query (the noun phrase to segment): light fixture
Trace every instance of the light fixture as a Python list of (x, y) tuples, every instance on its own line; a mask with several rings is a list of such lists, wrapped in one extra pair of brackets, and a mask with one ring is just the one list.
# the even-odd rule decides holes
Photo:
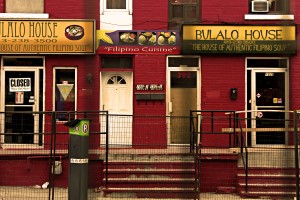
[(93, 79), (92, 73), (87, 73), (86, 78), (86, 79), (88, 83), (92, 83)]

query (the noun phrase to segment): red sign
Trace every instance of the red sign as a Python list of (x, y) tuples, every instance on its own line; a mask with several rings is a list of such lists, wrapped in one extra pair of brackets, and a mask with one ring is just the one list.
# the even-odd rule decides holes
[(165, 47), (157, 46), (101, 46), (97, 49), (97, 53), (100, 54), (180, 54), (180, 50), (178, 46), (174, 47), (175, 46), (163, 46)]

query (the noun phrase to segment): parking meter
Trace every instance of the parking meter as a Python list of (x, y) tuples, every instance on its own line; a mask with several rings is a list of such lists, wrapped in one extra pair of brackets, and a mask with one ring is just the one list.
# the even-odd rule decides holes
[(64, 124), (69, 127), (69, 163), (68, 186), (68, 200), (88, 200), (88, 154), (89, 124), (89, 120), (85, 119), (76, 119), (71, 121)]

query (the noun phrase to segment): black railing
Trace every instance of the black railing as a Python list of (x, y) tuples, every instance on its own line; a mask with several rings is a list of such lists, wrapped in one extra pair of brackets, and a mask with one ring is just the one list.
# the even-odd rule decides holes
[[(240, 118), (240, 117), (239, 113), (235, 113), (235, 118), (238, 131), (240, 133), (239, 136), (238, 142), (240, 149), (240, 154), (242, 162), (244, 167), (245, 175), (245, 191), (248, 192), (248, 176), (249, 172), (248, 167), (249, 169), (248, 162), (248, 148), (246, 142), (246, 140), (244, 136), (243, 127), (242, 121), (245, 121), (245, 118)], [(234, 132), (236, 132), (236, 129), (234, 129)], [(245, 157), (244, 154), (244, 149), (245, 151)], [(239, 133), (235, 134), (238, 135), (238, 134)]]
[(295, 160), (295, 167), (296, 185), (296, 199), (299, 200), (300, 200), (299, 187), (299, 154), (299, 146), (298, 148), (299, 142), (299, 133), (298, 124), (300, 113), (299, 111), (294, 111), (294, 138)]
[[(62, 180), (58, 180), (59, 176), (53, 175), (52, 170), (57, 159), (61, 157), (65, 163), (68, 156), (68, 142), (64, 139), (68, 133), (67, 129), (62, 125), (66, 122), (57, 121), (57, 114), (62, 114), (68, 116), (67, 121), (73, 119), (73, 117), (91, 119), (92, 125), (90, 132), (91, 137), (97, 136), (97, 141), (91, 144), (91, 151), (95, 151), (96, 159), (100, 159), (100, 154), (103, 155), (103, 172), (98, 172), (98, 175), (104, 172), (103, 177), (97, 177), (97, 179), (103, 178), (100, 182), (101, 186), (108, 188), (109, 166), (109, 159), (112, 152), (125, 153), (135, 153), (143, 156), (152, 154), (171, 155), (182, 153), (181, 148), (186, 150), (186, 154), (194, 156), (194, 168), (195, 172), (194, 184), (195, 199), (200, 199), (200, 188), (204, 188), (200, 177), (204, 175), (200, 168), (203, 164), (203, 152), (205, 153), (207, 149), (233, 149), (238, 152), (245, 175), (245, 191), (248, 192), (249, 180), (249, 150), (252, 157), (252, 151), (262, 152), (267, 150), (252, 146), (247, 141), (247, 134), (257, 130), (258, 128), (248, 128), (247, 123), (258, 119), (259, 123), (270, 126), (271, 122), (275, 124), (267, 129), (275, 128), (277, 132), (281, 131), (294, 133), (294, 149), (289, 145), (290, 151), (295, 151), (295, 160), (293, 171), (295, 168), (295, 186), (297, 198), (299, 199), (299, 160), (298, 156), (299, 132), (298, 123), (300, 114), (296, 110), (292, 119), (267, 119), (265, 123), (260, 119), (254, 118), (250, 118), (241, 114), (247, 112), (237, 112), (229, 110), (197, 110), (190, 112), (190, 116), (184, 116), (172, 118), (168, 116), (125, 116), (132, 119), (127, 121), (123, 116), (122, 121), (110, 121), (108, 117), (118, 117), (118, 115), (109, 115), (108, 111), (61, 112), (27, 112), (6, 112), (0, 113), (1, 139), (1, 145), (5, 147), (2, 150), (1, 160), (11, 160), (15, 159), (35, 163), (28, 159), (32, 157), (46, 160), (48, 164), (47, 173), (49, 181), (48, 195), (49, 199), (55, 199), (54, 197), (57, 193), (56, 189)], [(16, 118), (10, 118), (4, 121), (5, 116), (18, 116), (18, 114), (28, 114), (23, 116), (21, 120), (26, 121), (25, 116), (29, 116), (29, 114), (39, 115), (43, 122), (37, 124), (44, 124), (44, 128), (39, 132), (27, 132), (23, 133), (19, 132), (5, 132), (3, 126), (7, 126), (14, 130), (15, 127), (8, 125)], [(140, 137), (132, 144), (119, 145), (111, 143), (109, 139), (114, 139), (109, 131), (112, 128), (121, 129), (126, 132), (128, 123), (132, 125), (131, 130), (138, 134), (133, 137)], [(10, 139), (16, 136), (31, 135), (33, 134), (36, 139), (33, 145), (38, 148), (33, 148), (28, 143), (26, 148), (16, 148), (15, 140)], [(171, 144), (168, 139), (171, 132), (180, 135), (186, 134), (187, 142), (185, 145)], [(210, 136), (217, 138), (223, 138), (221, 145), (210, 146), (205, 143)], [(6, 183), (11, 183), (1, 175), (1, 187), (7, 186)], [(178, 131), (177, 126), (180, 122), (185, 129)], [(102, 135), (105, 142), (100, 144), (98, 135)], [(275, 151), (275, 148), (268, 147), (267, 151)], [(10, 171), (6, 175), (14, 176), (14, 172)], [(172, 119), (176, 126), (172, 127), (171, 123)], [(8, 135), (10, 140), (2, 139)], [(173, 141), (184, 141), (182, 140), (176, 140), (177, 135)], [(116, 137), (126, 137), (121, 134)], [(128, 138), (118, 138), (124, 141)], [(176, 152), (174, 146), (178, 147)], [(284, 126), (278, 128), (277, 125)], [(250, 161), (250, 171), (251, 169), (251, 159)], [(38, 198), (33, 196), (31, 199)], [(165, 138), (163, 142), (161, 138)], [(116, 145), (119, 149), (115, 149)]]
[[(190, 110), (190, 125), (191, 137), (190, 150), (194, 153), (195, 163), (195, 199), (200, 198), (200, 190), (201, 182), (200, 178), (201, 172), (200, 167), (201, 169), (201, 151), (203, 147), (202, 144), (202, 139), (203, 135), (209, 134), (220, 134), (225, 135), (223, 134), (229, 135), (228, 140), (229, 142), (228, 147), (234, 147), (236, 144), (236, 132), (235, 130), (237, 121), (235, 117), (234, 111), (230, 110)], [(221, 130), (225, 127), (231, 129), (234, 131), (227, 133)], [(232, 142), (232, 133), (234, 140)]]

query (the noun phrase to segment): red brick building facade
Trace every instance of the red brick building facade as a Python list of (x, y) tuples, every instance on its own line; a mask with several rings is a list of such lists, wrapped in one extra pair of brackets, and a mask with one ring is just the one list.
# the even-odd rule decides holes
[[(249, 111), (247, 117), (255, 118), (263, 115), (272, 119), (284, 119), (289, 116), (282, 114), (262, 112), (258, 110), (271, 110), (286, 111), (297, 110), (300, 105), (300, 94), (298, 81), (300, 60), (297, 54), (300, 3), (295, 0), (252, 0), (247, 1), (193, 0), (159, 0), (155, 1), (135, 0), (116, 1), (94, 0), (61, 1), (53, 0), (35, 0), (33, 5), (25, 4), (20, 0), (0, 0), (0, 22), (1, 90), (0, 108), (1, 112), (22, 111), (44, 112), (49, 111), (107, 111), (111, 114), (131, 116), (189, 116), (191, 110), (223, 110), (246, 111), (257, 110), (259, 114)], [(170, 130), (177, 127), (167, 127), (171, 120), (164, 118), (157, 121), (165, 125), (152, 123), (140, 128), (129, 119), (128, 131), (122, 139), (117, 131), (112, 133), (109, 144), (127, 145), (133, 148), (143, 145), (157, 145), (164, 148), (174, 145), (190, 145), (189, 135), (173, 135)], [(14, 123), (7, 118), (7, 123), (2, 124), (1, 146), (0, 155), (3, 149), (21, 149), (23, 144), (29, 144), (30, 148), (37, 148), (33, 144), (50, 141), (47, 136), (36, 137), (32, 136), (12, 135), (23, 129), (14, 130)], [(248, 133), (247, 144), (251, 147), (262, 145), (276, 145), (289, 146), (293, 145), (293, 136), (289, 133), (283, 133), (278, 138), (271, 135), (267, 142), (264, 134)], [(203, 139), (203, 146), (228, 147), (228, 136), (211, 135)], [(35, 118), (31, 120), (30, 131), (40, 132), (51, 128), (46, 119)], [(75, 118), (57, 114), (56, 126), (67, 132), (64, 122)], [(92, 142), (97, 149), (106, 142), (103, 136), (96, 136)], [(236, 173), (236, 169), (229, 167), (231, 175)], [(63, 137), (59, 139), (67, 144), (67, 137)], [(249, 123), (249, 127), (256, 128), (256, 124)], [(66, 184), (62, 176), (59, 184)], [(180, 128), (189, 129), (188, 125)], [(222, 164), (226, 159), (217, 162)], [(16, 125), (22, 121), (14, 121)]]

